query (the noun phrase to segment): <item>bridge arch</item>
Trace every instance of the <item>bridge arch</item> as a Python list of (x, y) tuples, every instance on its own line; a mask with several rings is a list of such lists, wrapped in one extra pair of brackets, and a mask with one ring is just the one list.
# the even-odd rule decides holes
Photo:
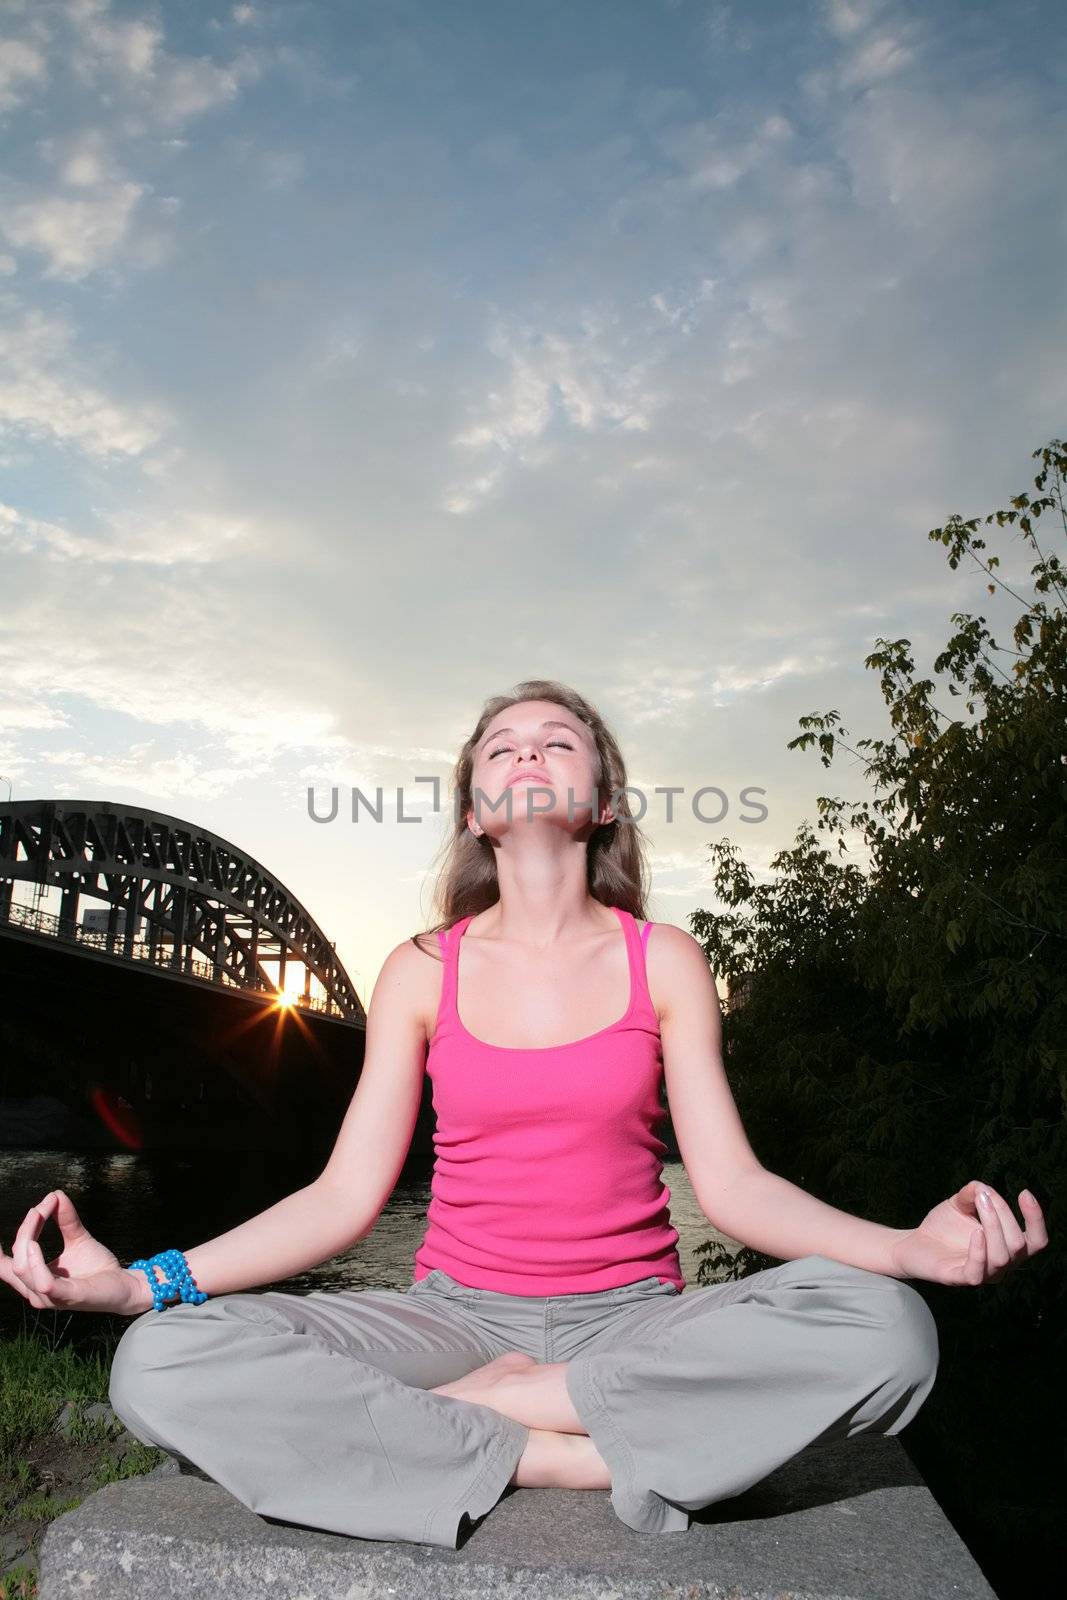
[[(286, 990), (286, 966), (298, 962), (304, 970), (303, 992), (295, 1003), (363, 1027), (366, 1019), (363, 1005), (334, 948), (304, 906), (273, 874), (236, 845), (186, 820), (134, 806), (70, 799), (38, 799), (0, 803), (0, 925), (71, 942), (124, 962), (149, 961), (155, 968), (223, 987), (272, 994)], [(56, 885), (62, 894), (59, 915), (14, 902), (14, 883), (31, 882), (39, 892)], [(82, 898), (102, 903), (99, 928), (78, 916)], [(313, 979), (322, 993), (310, 993)]]

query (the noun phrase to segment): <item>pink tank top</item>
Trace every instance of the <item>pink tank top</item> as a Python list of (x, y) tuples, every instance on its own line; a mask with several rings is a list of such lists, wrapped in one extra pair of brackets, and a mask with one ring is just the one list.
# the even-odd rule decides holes
[(443, 955), (442, 996), (425, 1066), (433, 1086), (435, 1159), (426, 1231), (415, 1255), (414, 1282), (438, 1268), (465, 1286), (520, 1296), (541, 1296), (601, 1291), (653, 1276), (685, 1288), (668, 1207), (671, 1191), (662, 1181), (662, 1160), (668, 1148), (656, 1131), (665, 1114), (659, 1100), (663, 1055), (658, 1018), (648, 990), (644, 954), (651, 923), (639, 934), (632, 913), (614, 906), (628, 946), (630, 1002), (619, 1021), (581, 1040), (544, 1048), (491, 1046), (471, 1036), (460, 1020), (457, 1005), (458, 949), (471, 915), (439, 934)]

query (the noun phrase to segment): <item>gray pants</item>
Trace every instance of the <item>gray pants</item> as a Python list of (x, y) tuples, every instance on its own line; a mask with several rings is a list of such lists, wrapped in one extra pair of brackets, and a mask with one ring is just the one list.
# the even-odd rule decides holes
[(463, 1521), (484, 1517), (508, 1487), (530, 1430), (488, 1406), (428, 1392), (513, 1349), (544, 1363), (567, 1362), (566, 1385), (575, 1410), (610, 1472), (612, 1509), (625, 1525), (653, 1535), (687, 1530), (690, 1511), (741, 1493), (809, 1445), (867, 1432), (897, 1434), (914, 1418), (934, 1385), (940, 1351), (935, 1320), (920, 1292), (904, 1281), (811, 1254), (736, 1280), (682, 1291), (653, 1277), (613, 1290), (539, 1298), (466, 1288), (440, 1270), (401, 1290), (232, 1293), (139, 1316), (122, 1335), (109, 1378), (111, 1404), (134, 1436), (198, 1468), (254, 1512), (288, 1522), (376, 1540), (399, 1540), (458, 1548)]

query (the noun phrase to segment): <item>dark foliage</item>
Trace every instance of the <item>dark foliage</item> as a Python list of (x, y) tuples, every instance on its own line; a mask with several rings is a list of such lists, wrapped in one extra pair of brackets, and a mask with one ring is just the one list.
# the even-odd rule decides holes
[[(1058, 1578), (1064, 1485), (1065, 1254), (1064, 1174), (1067, 1136), (1067, 571), (1051, 546), (1067, 526), (1063, 497), (1067, 447), (1055, 440), (1039, 451), (1034, 496), (1019, 494), (984, 523), (1014, 530), (1034, 560), (1027, 582), (1004, 582), (975, 520), (954, 517), (928, 535), (946, 549), (951, 569), (967, 558), (985, 572), (988, 591), (1019, 607), (1009, 647), (996, 643), (983, 616), (953, 615), (954, 632), (926, 678), (917, 678), (909, 639), (879, 639), (865, 666), (878, 672), (892, 731), (851, 745), (836, 711), (803, 717), (789, 748), (816, 748), (827, 768), (842, 750), (860, 759), (872, 794), (858, 803), (820, 796), (817, 827), (805, 824), (773, 862), (773, 881), (758, 883), (728, 839), (711, 848), (718, 911), (693, 914), (692, 931), (741, 1003), (725, 1009), (724, 1038), (731, 1082), (754, 1147), (765, 1165), (845, 1210), (898, 1227), (915, 1227), (932, 1206), (975, 1178), (991, 1184), (1022, 1222), (1018, 1191), (1028, 1187), (1043, 1207), (1050, 1245), (999, 1282), (971, 1288), (918, 1283), (939, 1322), (941, 1361), (936, 1389), (907, 1433), (907, 1447), (1002, 1596), (1050, 1591)], [(745, 1250), (732, 1271), (758, 1270), (768, 1259)]]

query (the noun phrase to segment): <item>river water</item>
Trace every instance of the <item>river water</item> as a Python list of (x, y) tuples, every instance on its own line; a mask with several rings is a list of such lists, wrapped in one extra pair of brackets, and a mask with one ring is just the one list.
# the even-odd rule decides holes
[[(56, 1187), (68, 1194), (85, 1226), (125, 1264), (173, 1246), (185, 1251), (246, 1221), (312, 1179), (322, 1164), (299, 1171), (299, 1161), (289, 1161), (283, 1173), (277, 1155), (151, 1152), (131, 1153), (0, 1150), (0, 1246), (10, 1256), (14, 1234), (30, 1207)], [(404, 1289), (413, 1280), (414, 1254), (425, 1231), (432, 1167), (417, 1171), (408, 1166), (371, 1233), (349, 1251), (295, 1277), (256, 1287), (300, 1293), (316, 1290), (379, 1288)], [(0, 1280), (0, 1338), (35, 1329), (52, 1344), (71, 1345), (87, 1353), (119, 1338), (130, 1319), (113, 1315), (36, 1309), (10, 1286)], [(696, 1286), (701, 1243), (722, 1239), (700, 1212), (682, 1162), (663, 1164), (663, 1180), (671, 1192), (670, 1217), (679, 1234), (679, 1257), (688, 1286)], [(49, 1218), (38, 1238), (47, 1261), (59, 1253), (63, 1243), (54, 1219)]]

